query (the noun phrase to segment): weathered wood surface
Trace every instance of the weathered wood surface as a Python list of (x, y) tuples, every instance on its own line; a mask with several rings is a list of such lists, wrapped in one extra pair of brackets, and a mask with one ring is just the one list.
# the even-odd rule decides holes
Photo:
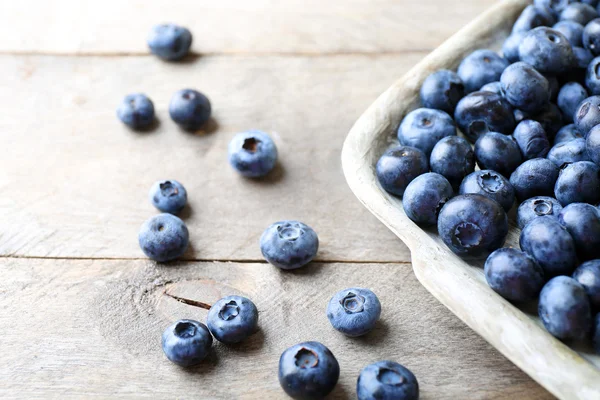
[(0, 52), (35, 52), (73, 54), (144, 54), (148, 52), (145, 41), (151, 25), (164, 22), (175, 22), (190, 28), (194, 35), (193, 51), (199, 53), (352, 53), (356, 52), (379, 53), (426, 49), (431, 50), (475, 16), (495, 2), (494, 0), (444, 1), (398, 0), (356, 0), (334, 1), (310, 0), (229, 0), (225, 1), (203, 0), (126, 0), (58, 0), (52, 1), (20, 0), (0, 2)]
[[(200, 263), (190, 262), (160, 267), (148, 261), (68, 260), (3, 260), (0, 273), (0, 323), (4, 328), (0, 340), (2, 359), (0, 366), (0, 398), (65, 398), (112, 397), (231, 399), (284, 399), (277, 380), (277, 367), (280, 354), (287, 347), (303, 340), (318, 340), (329, 346), (340, 362), (342, 375), (332, 399), (355, 398), (356, 378), (363, 365), (382, 359), (395, 359), (411, 368), (419, 378), (423, 399), (549, 399), (549, 395), (450, 313), (418, 283), (409, 264), (313, 264), (297, 272), (281, 272), (268, 264)], [(167, 362), (160, 348), (161, 331), (174, 320), (185, 317), (205, 321), (207, 311), (185, 305), (163, 295), (165, 290), (172, 294), (210, 303), (227, 294), (240, 294), (253, 298), (259, 310), (260, 331), (245, 344), (229, 347), (217, 343), (206, 364), (187, 371)], [(353, 285), (369, 287), (378, 294), (383, 306), (382, 318), (375, 330), (363, 338), (347, 338), (331, 327), (325, 313), (327, 303), (334, 292)]]

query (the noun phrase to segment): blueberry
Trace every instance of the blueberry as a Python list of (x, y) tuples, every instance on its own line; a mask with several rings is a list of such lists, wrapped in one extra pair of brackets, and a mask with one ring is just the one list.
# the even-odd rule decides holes
[(376, 165), (376, 172), (378, 179), (384, 190), (395, 195), (402, 196), (409, 183), (418, 176), (428, 171), (428, 163), (427, 158), (421, 150), (407, 146), (396, 146), (383, 154)]
[(556, 20), (552, 12), (547, 6), (528, 5), (522, 12), (516, 21), (513, 26), (512, 32), (528, 31), (539, 26), (550, 26), (554, 24)]
[(519, 54), (520, 60), (532, 66), (538, 71), (543, 73), (560, 74), (567, 71), (572, 67), (573, 59), (573, 53), (571, 45), (565, 36), (561, 33), (553, 29), (545, 27), (538, 27), (528, 32), (523, 39), (519, 47)]
[(507, 216), (500, 204), (488, 197), (477, 194), (458, 195), (452, 199), (442, 208), (438, 220), (438, 231), (442, 240), (455, 254), (477, 256), (489, 253), (501, 247), (504, 243), (508, 230)]
[(537, 158), (525, 162), (514, 171), (510, 178), (510, 182), (514, 188), (517, 199), (521, 202), (532, 197), (539, 196), (554, 196), (554, 187), (559, 174), (559, 169), (552, 161), (542, 158)]
[(583, 138), (583, 135), (579, 132), (574, 124), (569, 124), (560, 129), (555, 137), (554, 142), (555, 145), (572, 140), (579, 138)]
[(558, 217), (559, 222), (568, 230), (573, 239), (580, 259), (583, 260), (600, 259), (600, 211), (593, 205), (582, 203), (572, 203), (565, 207), (560, 213)]
[(164, 262), (176, 259), (184, 254), (189, 244), (189, 232), (184, 222), (176, 216), (167, 213), (163, 213), (152, 217), (142, 224), (138, 236), (139, 244), (145, 255), (153, 260), (160, 262)]
[(258, 311), (254, 303), (249, 299), (245, 297), (232, 295), (222, 298), (212, 305), (208, 313), (207, 320), (208, 327), (214, 338), (221, 342), (228, 344), (238, 343), (244, 340), (256, 332), (258, 323)]
[(380, 361), (369, 365), (362, 369), (357, 381), (357, 394), (358, 400), (419, 400), (419, 387), (418, 382), (414, 374), (409, 370), (403, 366), (395, 362), (389, 361)]
[(403, 197), (403, 204), (404, 210), (409, 218), (416, 223), (422, 225), (436, 225), (439, 212), (443, 206), (453, 195), (453, 188), (446, 178), (439, 174), (435, 173), (425, 173), (412, 181), (408, 186)]
[(456, 135), (456, 127), (452, 118), (446, 112), (438, 110), (425, 108), (420, 108), (411, 112), (402, 120), (397, 133), (400, 144), (413, 147), (419, 149), (428, 157), (436, 143), (444, 137)]
[(508, 60), (511, 64), (519, 61), (519, 54), (518, 49), (521, 42), (527, 32), (525, 31), (520, 31), (518, 32), (513, 32), (504, 42), (502, 47), (502, 51), (504, 58)]
[(550, 143), (542, 126), (539, 122), (531, 120), (525, 120), (518, 124), (513, 134), (513, 136), (525, 160), (529, 160), (534, 158), (545, 157), (550, 149)]
[(549, 140), (552, 140), (563, 125), (562, 114), (560, 110), (557, 105), (553, 103), (549, 103), (549, 105), (541, 112), (537, 114), (530, 117), (530, 119), (534, 120), (540, 123)]
[(212, 346), (213, 339), (209, 331), (205, 325), (197, 321), (185, 319), (182, 319), (169, 326), (162, 334), (162, 349), (169, 360), (178, 365), (185, 367), (196, 365), (206, 358)]
[(521, 62), (517, 62), (507, 67), (502, 74), (500, 80), (505, 99), (514, 107), (522, 110), (528, 113), (534, 114), (542, 111), (549, 101), (550, 97), (550, 89), (548, 80), (541, 74), (528, 64)]
[(291, 397), (295, 399), (320, 399), (324, 397), (332, 391), (336, 385), (339, 378), (340, 370), (338, 362), (330, 350), (325, 346), (318, 342), (311, 341), (297, 344), (285, 350), (282, 354), (279, 361), (279, 382), (284, 391)]
[(600, 18), (596, 18), (588, 23), (585, 27), (583, 32), (582, 39), (583, 46), (591, 52), (595, 56), (600, 56)]
[(455, 111), (455, 120), (462, 133), (466, 135), (469, 140), (475, 142), (478, 137), (488, 132), (497, 132), (507, 134), (511, 134), (515, 126), (515, 122), (512, 108), (508, 102), (500, 95), (495, 93), (481, 91), (472, 93), (466, 96), (459, 102)]
[(507, 213), (511, 209), (515, 199), (515, 195), (513, 187), (505, 177), (494, 171), (490, 170), (479, 170), (468, 175), (461, 184), (459, 191), (460, 195), (469, 194), (480, 194), (498, 202), (504, 209)]
[(155, 112), (153, 102), (144, 94), (138, 93), (136, 94), (130, 94), (126, 96), (119, 105), (117, 109), (117, 116), (122, 122), (133, 129), (139, 129), (139, 130), (147, 128), (153, 123)]
[(596, 165), (600, 165), (600, 126), (595, 126), (597, 127), (592, 128), (587, 137), (586, 142), (586, 148), (588, 155), (592, 161), (596, 163)]
[(523, 161), (519, 147), (513, 137), (494, 132), (489, 132), (478, 139), (474, 147), (474, 151), (477, 163), (481, 169), (487, 169), (496, 171), (506, 177), (510, 177), (512, 173)]
[(460, 64), (457, 71), (458, 75), (463, 82), (467, 93), (473, 92), (478, 90), (484, 85), (494, 81), (498, 81), (503, 71), (508, 65), (508, 61), (503, 58), (493, 51), (485, 49), (481, 49), (473, 52), (466, 57)]
[(316, 233), (312, 228), (301, 222), (292, 220), (290, 221), (280, 221), (273, 224), (264, 231), (260, 239), (260, 248), (263, 255), (268, 262), (277, 267), (283, 269), (297, 269), (309, 263), (315, 256), (318, 250), (319, 244), (318, 237)]
[(329, 302), (327, 308), (327, 317), (334, 328), (348, 336), (353, 337), (361, 336), (371, 331), (375, 326), (380, 317), (381, 311), (381, 305), (376, 295), (370, 289), (358, 288), (354, 287), (340, 291), (333, 296)]
[(502, 95), (502, 89), (501, 84), (499, 81), (495, 81), (487, 84), (481, 87), (480, 91), (485, 91), (495, 93), (501, 95)]
[(573, 163), (564, 165), (561, 170), (555, 186), (555, 198), (564, 206), (573, 203), (582, 203), (597, 204), (600, 200), (600, 167), (593, 163), (588, 161), (580, 161)]
[(581, 161), (590, 161), (586, 148), (586, 141), (582, 138), (580, 138), (558, 144), (551, 148), (550, 152), (548, 153), (547, 158), (555, 163), (558, 167), (562, 167), (565, 163), (571, 163)]
[(257, 178), (265, 176), (275, 167), (278, 156), (278, 152), (275, 144), (271, 138), (267, 133), (256, 130), (249, 131), (236, 134), (230, 142), (228, 148), (228, 156), (230, 165), (242, 175), (251, 178)]
[(592, 308), (597, 310), (600, 309), (600, 260), (596, 259), (594, 260), (588, 261), (580, 265), (573, 273), (573, 278), (583, 286), (588, 296)]
[(567, 39), (572, 46), (582, 46), (582, 37), (584, 30), (584, 26), (576, 22), (572, 21), (560, 21), (551, 28), (562, 33)]
[(569, 5), (561, 12), (559, 17), (561, 21), (567, 20), (576, 22), (584, 26), (594, 19), (598, 16), (597, 11), (591, 6), (587, 4), (579, 3), (574, 3)]
[(511, 248), (501, 248), (490, 254), (485, 263), (484, 272), (487, 281), (490, 287), (504, 298), (510, 301), (519, 302), (524, 302), (536, 299), (541, 290), (544, 285), (545, 281), (543, 270), (534, 259), (524, 252)]
[(177, 92), (172, 96), (169, 106), (169, 113), (172, 120), (186, 130), (197, 130), (208, 121), (211, 115), (211, 104), (208, 98), (198, 91), (191, 89), (185, 89)]
[(574, 116), (574, 122), (577, 129), (586, 138), (588, 133), (596, 125), (600, 124), (600, 96), (591, 96), (583, 101), (579, 106)]
[(163, 59), (171, 61), (178, 60), (187, 55), (192, 43), (192, 34), (187, 28), (172, 24), (162, 24), (153, 27), (147, 39), (147, 43), (152, 53)]
[(589, 91), (592, 95), (596, 95), (600, 94), (600, 57), (595, 57), (589, 64), (587, 68), (586, 75), (585, 84)]
[(447, 113), (453, 113), (457, 103), (465, 94), (464, 84), (460, 78), (455, 72), (448, 70), (440, 70), (428, 76), (423, 83), (420, 90), (420, 95), (421, 101), (424, 107), (441, 110)]
[(568, 5), (579, 0), (534, 0), (534, 5), (538, 7), (545, 7), (549, 8), (554, 12), (558, 14), (564, 10)]
[(575, 244), (570, 234), (559, 222), (557, 218), (550, 216), (541, 216), (530, 221), (521, 232), (519, 242), (521, 249), (529, 254), (539, 263), (547, 277), (551, 277), (564, 274), (569, 275), (573, 272), (577, 263)]
[(520, 229), (522, 229), (530, 222), (534, 219), (543, 216), (549, 216), (557, 218), (562, 208), (559, 202), (554, 198), (546, 196), (537, 196), (528, 199), (521, 203), (517, 212), (517, 224)]
[(450, 136), (439, 141), (434, 148), (430, 158), (431, 170), (436, 173), (443, 175), (451, 184), (454, 188), (458, 188), (464, 177), (474, 171), (475, 165), (475, 160), (473, 151), (470, 144), (463, 138), (456, 136)]
[(159, 181), (154, 183), (150, 190), (149, 196), (152, 203), (158, 210), (167, 213), (176, 214), (182, 210), (187, 201), (187, 192), (183, 185), (177, 181), (173, 180), (166, 180), (164, 181)]
[(586, 338), (591, 331), (592, 323), (592, 318), (590, 304), (585, 291), (582, 285), (572, 278), (565, 276), (557, 276), (546, 283), (541, 292), (540, 297), (538, 311), (540, 317), (546, 329), (554, 336), (562, 340), (574, 339), (579, 340)]
[(568, 122), (572, 122), (576, 111), (579, 104), (589, 96), (586, 89), (583, 86), (576, 82), (569, 82), (562, 87), (559, 93), (557, 103), (563, 115), (564, 121)]

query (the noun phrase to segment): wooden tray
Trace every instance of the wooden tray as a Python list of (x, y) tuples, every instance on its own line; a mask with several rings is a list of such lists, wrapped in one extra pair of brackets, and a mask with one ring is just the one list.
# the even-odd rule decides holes
[[(423, 230), (409, 219), (404, 212), (401, 200), (386, 193), (379, 185), (375, 173), (375, 164), (382, 153), (396, 141), (396, 130), (403, 116), (419, 105), (419, 88), (424, 79), (431, 73), (442, 68), (455, 69), (464, 56), (478, 48), (499, 49), (519, 14), (532, 1), (522, 0), (505, 0), (483, 14), (452, 37), (418, 64), (377, 99), (353, 126), (345, 142), (342, 153), (343, 168), (348, 184), (360, 201), (410, 248), (414, 272), (419, 280), (437, 299), (526, 373), (559, 398), (568, 399), (600, 399), (600, 356), (594, 355), (592, 348), (572, 349), (546, 332), (537, 316), (535, 305), (526, 310), (519, 309), (492, 291), (485, 281), (482, 266), (485, 260), (465, 261), (454, 254), (446, 247), (435, 232)], [(506, 246), (518, 247), (519, 229), (512, 222)]]

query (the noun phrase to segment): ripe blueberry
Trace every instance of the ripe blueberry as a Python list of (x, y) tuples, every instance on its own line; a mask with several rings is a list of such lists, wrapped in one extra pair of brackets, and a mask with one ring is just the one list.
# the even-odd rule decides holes
[(265, 176), (275, 167), (278, 156), (278, 152), (275, 144), (268, 134), (257, 130), (248, 131), (236, 134), (229, 144), (228, 149), (228, 156), (230, 165), (242, 175), (251, 178), (257, 178)]
[(213, 339), (209, 331), (206, 326), (198, 321), (184, 319), (176, 322), (168, 327), (162, 334), (162, 349), (169, 360), (178, 365), (185, 367), (196, 365), (206, 358), (212, 346)]
[(318, 250), (319, 242), (317, 234), (312, 228), (301, 222), (292, 220), (290, 221), (280, 221), (273, 224), (265, 230), (260, 239), (260, 248), (263, 255), (268, 262), (277, 267), (283, 269), (297, 269), (309, 263), (315, 256)]
[(371, 331), (375, 326), (380, 317), (381, 311), (381, 305), (376, 295), (370, 289), (358, 288), (354, 287), (337, 292), (330, 300), (327, 307), (327, 317), (334, 328), (348, 336), (354, 337), (361, 336)]
[(249, 299), (245, 297), (232, 295), (222, 298), (212, 305), (209, 311), (207, 319), (207, 325), (214, 338), (221, 342), (228, 344), (238, 343), (244, 340), (254, 333), (257, 329), (258, 321), (258, 311), (254, 303)]

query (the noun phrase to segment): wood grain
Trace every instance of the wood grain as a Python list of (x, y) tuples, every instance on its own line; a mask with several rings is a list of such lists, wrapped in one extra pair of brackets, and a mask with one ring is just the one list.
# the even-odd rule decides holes
[[(280, 353), (289, 346), (304, 340), (318, 340), (329, 346), (341, 364), (341, 377), (332, 399), (355, 398), (356, 379), (361, 367), (381, 359), (397, 360), (413, 370), (419, 379), (423, 399), (548, 399), (553, 398), (451, 314), (417, 282), (409, 264), (312, 264), (305, 269), (292, 273), (282, 272), (266, 264), (206, 263), (182, 263), (166, 267), (143, 261), (3, 259), (0, 271), (0, 323), (4, 328), (0, 343), (3, 350), (0, 365), (0, 397), (4, 399), (19, 398), (85, 398), (93, 396), (119, 398), (279, 399), (284, 397), (277, 380), (277, 364)], [(165, 292), (210, 303), (227, 294), (243, 294), (254, 300), (259, 310), (260, 331), (245, 343), (229, 347), (216, 343), (213, 353), (203, 365), (190, 370), (178, 368), (166, 360), (160, 348), (160, 335), (167, 325), (179, 318), (205, 320), (207, 311), (182, 304), (161, 294)], [(382, 318), (375, 330), (363, 338), (348, 339), (333, 329), (327, 320), (325, 307), (333, 293), (349, 286), (369, 286), (379, 297), (383, 306)]]
[(128, 0), (58, 0), (50, 2), (34, 0), (0, 1), (0, 51), (21, 53), (34, 52), (72, 54), (147, 54), (146, 35), (155, 23), (174, 22), (188, 27), (194, 35), (193, 51), (197, 53), (372, 53), (376, 54), (409, 50), (433, 49), (467, 22), (495, 2), (495, 0), (458, 1), (449, 6), (447, 2), (410, 0), (357, 0), (335, 1), (307, 0), (287, 0), (283, 2), (275, 0), (230, 0), (224, 1), (202, 0)]

